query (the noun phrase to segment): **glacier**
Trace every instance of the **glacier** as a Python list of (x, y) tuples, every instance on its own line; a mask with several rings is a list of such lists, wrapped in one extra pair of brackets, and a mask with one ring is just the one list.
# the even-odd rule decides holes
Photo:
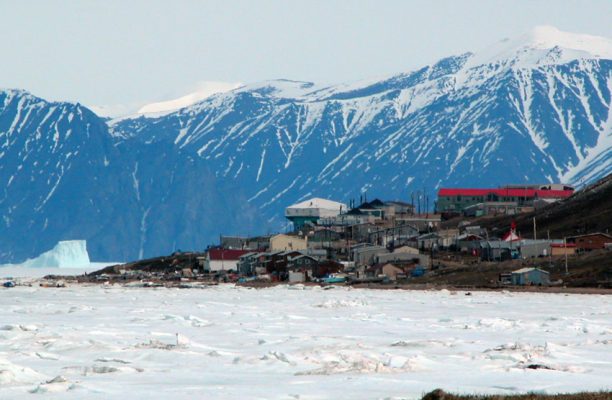
[[(92, 260), (129, 259), (159, 255), (181, 249), (203, 249), (221, 234), (249, 235), (284, 230), (283, 208), (312, 196), (347, 202), (364, 194), (389, 199), (407, 200), (417, 190), (433, 198), (441, 186), (484, 186), (562, 181), (583, 186), (612, 172), (612, 39), (565, 32), (552, 27), (539, 27), (519, 37), (498, 42), (479, 52), (450, 56), (418, 70), (354, 83), (327, 85), (283, 79), (249, 84), (211, 95), (195, 103), (162, 115), (140, 115), (110, 120), (101, 118), (79, 103), (49, 102), (19, 90), (0, 90), (0, 217), (0, 262), (23, 262), (66, 238), (79, 237), (87, 240)], [(190, 103), (184, 98), (176, 106)]]

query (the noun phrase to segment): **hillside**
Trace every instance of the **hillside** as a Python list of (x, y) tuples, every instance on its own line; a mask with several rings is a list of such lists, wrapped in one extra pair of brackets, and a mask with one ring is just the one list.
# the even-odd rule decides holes
[[(606, 250), (601, 250), (568, 257), (568, 274), (565, 270), (565, 261), (563, 257), (555, 257), (550, 260), (546, 258), (541, 258), (526, 260), (510, 260), (502, 262), (480, 262), (475, 264), (446, 261), (441, 256), (438, 261), (442, 267), (422, 277), (413, 278), (408, 286), (425, 284), (436, 286), (441, 286), (471, 288), (499, 288), (498, 282), (500, 274), (526, 267), (538, 267), (550, 272), (550, 277), (553, 282), (561, 280), (563, 287), (574, 288), (610, 288), (612, 284), (612, 258), (610, 252)], [(549, 290), (535, 287), (527, 290)]]

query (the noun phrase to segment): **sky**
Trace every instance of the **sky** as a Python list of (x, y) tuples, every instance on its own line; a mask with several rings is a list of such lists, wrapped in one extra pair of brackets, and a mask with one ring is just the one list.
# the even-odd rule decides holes
[(77, 101), (116, 114), (132, 111), (145, 104), (172, 99), (189, 93), (208, 82), (248, 83), (280, 78), (316, 82), (322, 84), (348, 82), (414, 70), (444, 57), (478, 50), (507, 37), (516, 37), (539, 25), (551, 25), (565, 31), (612, 37), (612, 0), (569, 1), (475, 0), (452, 1), (368, 0), (235, 0), (229, 1), (197, 0), (44, 0), (0, 0), (0, 88), (20, 88), (50, 100)]

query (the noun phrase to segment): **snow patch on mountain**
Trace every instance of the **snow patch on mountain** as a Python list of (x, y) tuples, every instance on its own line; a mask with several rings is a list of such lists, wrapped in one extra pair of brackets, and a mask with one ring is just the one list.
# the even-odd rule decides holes
[(557, 47), (584, 52), (595, 58), (612, 58), (612, 40), (608, 38), (585, 34), (564, 32), (553, 26), (538, 26), (526, 35), (518, 39), (528, 43), (531, 47), (539, 49), (548, 49)]
[(147, 104), (143, 106), (138, 110), (137, 114), (144, 114), (156, 116), (162, 116), (194, 104), (207, 98), (215, 94), (227, 92), (238, 88), (242, 86), (241, 83), (206, 81), (198, 83), (196, 91), (175, 99)]
[(577, 59), (585, 58), (592, 59), (612, 59), (612, 39), (596, 36), (565, 32), (551, 26), (537, 26), (529, 32), (514, 39), (505, 39), (477, 53), (466, 66), (468, 69), (475, 65), (511, 65), (517, 68), (529, 68), (541, 65), (562, 64)]

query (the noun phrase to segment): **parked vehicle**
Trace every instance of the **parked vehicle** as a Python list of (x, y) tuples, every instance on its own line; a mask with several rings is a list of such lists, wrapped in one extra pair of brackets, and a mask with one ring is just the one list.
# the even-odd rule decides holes
[(425, 273), (425, 269), (421, 266), (417, 266), (410, 272), (411, 277), (419, 277), (424, 275)]
[(341, 283), (346, 282), (346, 278), (347, 279), (345, 275), (336, 274), (332, 274), (322, 280), (325, 283)]

